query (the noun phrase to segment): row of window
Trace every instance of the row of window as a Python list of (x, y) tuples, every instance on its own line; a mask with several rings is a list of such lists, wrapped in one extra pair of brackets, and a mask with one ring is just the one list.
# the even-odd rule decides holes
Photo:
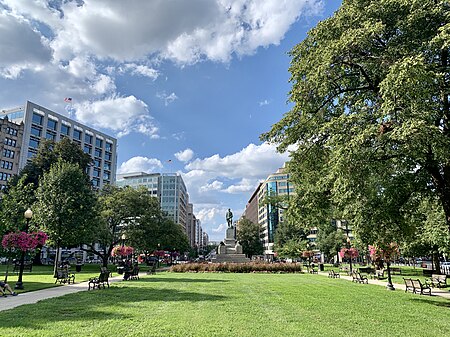
[(7, 181), (11, 176), (11, 174), (10, 173), (6, 173), (0, 172), (0, 180), (3, 181)]
[(11, 135), (13, 136), (17, 136), (18, 132), (18, 130), (14, 128), (10, 127), (7, 127), (6, 129), (6, 133)]
[(4, 142), (4, 144), (10, 146), (15, 147), (16, 145), (16, 140), (14, 139), (9, 138), (5, 137)]
[(7, 149), (3, 149), (3, 157), (9, 158), (13, 159), (15, 155), (15, 151)]
[(13, 162), (5, 161), (6, 160), (1, 160), (0, 165), (1, 168), (11, 170), (13, 169)]
[[(32, 121), (34, 124), (42, 126), (43, 124), (43, 116), (35, 113), (33, 113)], [(57, 130), (57, 126), (58, 122), (52, 119), (48, 119), (47, 124), (47, 130), (53, 130), (55, 133)], [(70, 126), (65, 124), (61, 124), (60, 133), (61, 135), (70, 136)], [(74, 128), (73, 131), (73, 139), (76, 140), (81, 141), (82, 137), (82, 131)], [(92, 135), (85, 133), (84, 136), (84, 142), (92, 145), (94, 137)], [(103, 139), (95, 138), (95, 146), (101, 148), (103, 147)], [(32, 133), (40, 137), (41, 130), (34, 125), (32, 128)], [(112, 143), (105, 142), (105, 150), (111, 152), (112, 152)], [(35, 134), (39, 132), (39, 135)]]

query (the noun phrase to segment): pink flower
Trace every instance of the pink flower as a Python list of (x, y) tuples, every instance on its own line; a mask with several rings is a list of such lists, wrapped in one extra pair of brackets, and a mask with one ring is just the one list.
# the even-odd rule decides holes
[(41, 231), (29, 233), (23, 232), (15, 232), (4, 235), (2, 241), (2, 248), (6, 249), (26, 251), (33, 250), (40, 245), (44, 245), (48, 238), (47, 234)]
[(112, 251), (111, 254), (111, 256), (125, 256), (132, 255), (134, 252), (134, 248), (129, 246), (115, 246)]

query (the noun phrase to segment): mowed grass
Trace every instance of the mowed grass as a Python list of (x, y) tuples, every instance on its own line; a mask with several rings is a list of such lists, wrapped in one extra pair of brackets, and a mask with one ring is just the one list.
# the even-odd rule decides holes
[(380, 286), (357, 284), (342, 279), (330, 279), (321, 275), (295, 274), (194, 274), (160, 273), (144, 277), (139, 280), (114, 283), (109, 289), (78, 293), (0, 312), (0, 336), (252, 336), (404, 336), (433, 336), (450, 334), (449, 301), (441, 298), (415, 295), (401, 291), (391, 292)]

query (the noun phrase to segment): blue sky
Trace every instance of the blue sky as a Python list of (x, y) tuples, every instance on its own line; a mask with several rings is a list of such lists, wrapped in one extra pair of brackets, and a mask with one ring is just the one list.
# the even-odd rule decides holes
[[(274, 147), (260, 142), (259, 135), (268, 130), (289, 108), (287, 101), (290, 88), (288, 67), (290, 60), (287, 52), (305, 37), (308, 30), (333, 13), (340, 5), (340, 1), (294, 0), (104, 0), (88, 1), (0, 0), (0, 107), (7, 108), (18, 106), (29, 100), (74, 118), (118, 138), (118, 172), (178, 172), (183, 175), (195, 213), (212, 240), (220, 240), (224, 237), (226, 208), (231, 208), (238, 219), (259, 181), (282, 165), (289, 155), (277, 153)], [(65, 97), (71, 97), (74, 101), (69, 105), (63, 102)]]

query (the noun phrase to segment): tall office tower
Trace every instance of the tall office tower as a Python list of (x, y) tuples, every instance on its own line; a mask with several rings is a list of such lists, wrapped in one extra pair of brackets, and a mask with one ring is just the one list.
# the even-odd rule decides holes
[(193, 247), (195, 246), (195, 234), (196, 222), (197, 220), (195, 215), (193, 212), (193, 205), (192, 203), (188, 203), (187, 210), (186, 232), (187, 235), (189, 240), (190, 246)]
[(151, 193), (153, 195), (158, 197), (160, 201), (161, 209), (167, 214), (168, 218), (181, 225), (186, 233), (187, 207), (189, 198), (185, 184), (181, 176), (177, 174), (170, 174), (148, 173), (140, 172), (140, 173), (118, 174), (116, 184), (121, 187), (126, 186), (130, 186), (136, 188), (140, 186), (146, 187)]
[(107, 184), (113, 184), (115, 180), (117, 156), (116, 152), (117, 140), (95, 129), (91, 128), (72, 119), (40, 106), (34, 103), (27, 101), (25, 105), (16, 108), (0, 111), (0, 118), (8, 117), (8, 120), (18, 125), (23, 122), (23, 135), (20, 147), (20, 153), (18, 161), (18, 170), (22, 169), (30, 158), (36, 154), (38, 149), (39, 144), (42, 139), (49, 139), (54, 141), (58, 141), (65, 137), (67, 137), (74, 141), (82, 148), (84, 152), (89, 154), (93, 160), (93, 167), (88, 168), (88, 173), (94, 187), (101, 188)]
[(159, 189), (162, 210), (166, 212), (170, 218), (174, 219), (174, 222), (180, 224), (186, 233), (187, 207), (189, 198), (186, 187), (180, 174), (175, 174), (163, 173), (160, 177)]
[(270, 204), (265, 204), (263, 201), (266, 195), (288, 195), (294, 193), (294, 186), (289, 183), (289, 176), (284, 167), (277, 170), (277, 172), (270, 175), (268, 177), (259, 187), (258, 196), (258, 220), (261, 227), (261, 238), (264, 244), (264, 253), (268, 258), (273, 257), (274, 252), (273, 251), (274, 235), (278, 225), (283, 221), (283, 210)]
[(19, 169), (19, 161), (24, 127), (23, 123), (17, 124), (13, 122), (9, 121), (8, 117), (4, 117), (3, 119), (0, 119), (0, 189), (3, 190), (6, 186), (7, 180), (13, 175), (18, 173)]

